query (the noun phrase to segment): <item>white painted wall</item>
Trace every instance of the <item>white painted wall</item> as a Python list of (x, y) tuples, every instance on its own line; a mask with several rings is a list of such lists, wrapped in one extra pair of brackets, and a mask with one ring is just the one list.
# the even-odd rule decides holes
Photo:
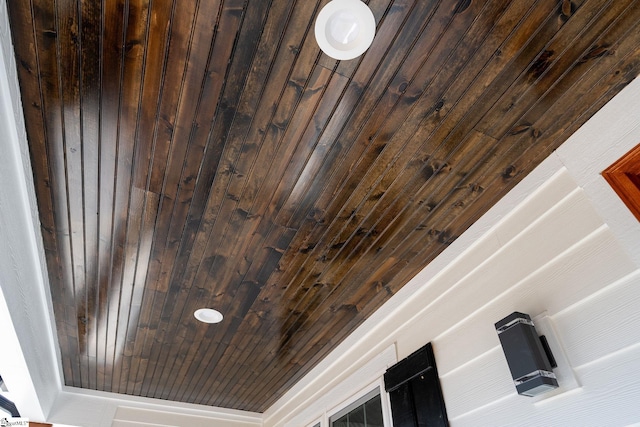
[(0, 341), (4, 345), (0, 351), (0, 372), (11, 394), (11, 398), (20, 403), (19, 408), (21, 415), (37, 420), (43, 420), (53, 404), (60, 382), (56, 361), (48, 303), (48, 288), (45, 284), (46, 273), (32, 178), (13, 53), (8, 24), (6, 4), (3, 0), (0, 4), (0, 294)]
[[(433, 345), (451, 426), (609, 426), (628, 425), (640, 422), (640, 244), (640, 225), (600, 176), (600, 172), (640, 142), (640, 79), (635, 80), (457, 241), (389, 301), (316, 368), (264, 414), (265, 427), (308, 425), (326, 410), (317, 402), (336, 391), (335, 384), (346, 378), (359, 382), (376, 381), (375, 373), (364, 373), (356, 380), (358, 368), (394, 344), (399, 361), (431, 340)], [(560, 389), (534, 399), (517, 395), (494, 328), (494, 323), (517, 309), (539, 318), (538, 331), (548, 335), (559, 365)], [(360, 392), (354, 386), (351, 395)]]

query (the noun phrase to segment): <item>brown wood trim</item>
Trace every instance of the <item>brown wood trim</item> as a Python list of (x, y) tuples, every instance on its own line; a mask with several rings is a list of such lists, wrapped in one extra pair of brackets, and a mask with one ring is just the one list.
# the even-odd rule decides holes
[(640, 144), (639, 144), (602, 172), (602, 175), (607, 181), (629, 209), (640, 222)]

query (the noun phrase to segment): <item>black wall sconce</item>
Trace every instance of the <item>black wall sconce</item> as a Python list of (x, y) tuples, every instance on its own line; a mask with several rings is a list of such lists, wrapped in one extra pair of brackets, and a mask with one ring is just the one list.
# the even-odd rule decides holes
[(555, 375), (552, 370), (557, 365), (544, 336), (538, 336), (530, 316), (519, 312), (515, 312), (494, 324), (506, 358), (518, 393), (527, 396), (536, 396), (558, 387), (558, 383)]

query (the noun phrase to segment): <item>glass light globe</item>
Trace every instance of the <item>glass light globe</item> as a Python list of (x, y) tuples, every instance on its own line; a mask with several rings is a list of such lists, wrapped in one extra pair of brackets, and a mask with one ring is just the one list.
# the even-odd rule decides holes
[(194, 317), (200, 321), (206, 323), (220, 323), (223, 319), (223, 315), (218, 311), (213, 309), (207, 308), (202, 308), (194, 311)]
[(340, 44), (344, 45), (348, 45), (356, 40), (358, 36), (360, 27), (358, 19), (354, 14), (347, 10), (342, 10), (333, 14), (329, 19), (327, 25), (327, 37), (332, 44), (339, 46)]
[(333, 58), (341, 60), (352, 59), (364, 53), (371, 44), (375, 35), (376, 23), (372, 12), (366, 4), (359, 0), (332, 0), (324, 6), (317, 17), (315, 25), (315, 34), (318, 44), (324, 53)]

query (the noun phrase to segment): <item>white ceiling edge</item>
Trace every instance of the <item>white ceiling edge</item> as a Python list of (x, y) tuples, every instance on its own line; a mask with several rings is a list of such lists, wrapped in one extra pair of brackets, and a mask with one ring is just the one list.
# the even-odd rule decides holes
[(173, 402), (165, 400), (119, 394), (64, 386), (58, 395), (54, 407), (48, 417), (48, 422), (67, 424), (86, 427), (92, 426), (101, 427), (111, 426), (113, 421), (117, 420), (119, 411), (135, 409), (149, 412), (155, 415), (165, 413), (183, 416), (187, 419), (193, 417), (206, 421), (208, 425), (222, 425), (244, 423), (241, 425), (249, 425), (257, 427), (262, 426), (262, 414), (253, 412), (178, 402)]
[[(378, 310), (264, 413), (265, 426), (283, 425), (288, 418), (316, 400), (325, 390), (323, 373), (329, 371), (342, 373), (336, 377), (332, 377), (332, 381), (339, 381), (354, 372), (363, 360), (375, 356), (382, 348), (364, 348), (358, 343), (367, 342), (367, 338), (393, 323), (399, 318), (413, 315), (402, 312), (410, 298), (422, 289), (429, 287), (429, 283), (455, 260), (462, 257), (485, 237), (518, 206), (558, 173), (568, 173), (585, 191), (591, 202), (613, 232), (636, 265), (640, 265), (640, 224), (622, 202), (599, 173), (640, 142), (640, 76), (626, 87), (590, 119), (557, 150), (548, 157), (504, 197)], [(386, 334), (392, 329), (385, 329)]]

